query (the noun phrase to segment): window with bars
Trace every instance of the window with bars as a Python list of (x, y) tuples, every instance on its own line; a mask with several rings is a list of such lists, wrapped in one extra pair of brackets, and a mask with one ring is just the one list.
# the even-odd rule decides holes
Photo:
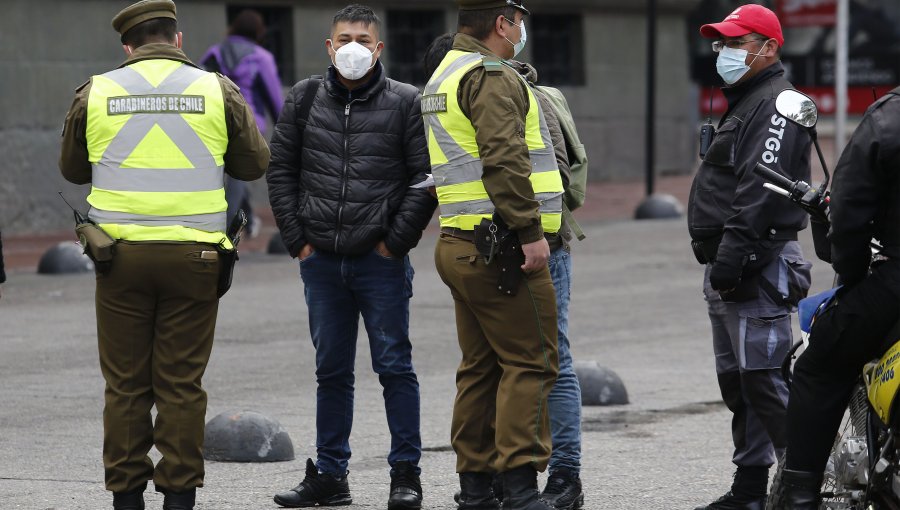
[(558, 86), (585, 86), (584, 37), (582, 16), (578, 14), (542, 14), (527, 21), (529, 32), (528, 45), (531, 49), (533, 63), (539, 74), (540, 84)]
[(275, 7), (254, 5), (249, 3), (243, 4), (231, 4), (227, 6), (227, 21), (229, 25), (240, 12), (246, 9), (254, 9), (262, 15), (267, 30), (261, 45), (273, 54), (281, 81), (283, 85), (290, 86), (294, 84), (296, 80), (294, 63), (293, 19), (291, 7)]
[(424, 85), (428, 79), (424, 75), (422, 60), (426, 49), (432, 41), (446, 31), (445, 15), (443, 10), (387, 10), (386, 15), (387, 34), (386, 51), (389, 56), (388, 76), (399, 81), (416, 85)]

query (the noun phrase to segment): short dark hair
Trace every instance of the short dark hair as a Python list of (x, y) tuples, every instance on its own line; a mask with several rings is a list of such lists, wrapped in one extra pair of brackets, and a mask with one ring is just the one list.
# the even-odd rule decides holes
[(229, 28), (229, 34), (245, 37), (257, 42), (261, 42), (265, 34), (266, 29), (263, 17), (258, 11), (251, 9), (244, 9), (234, 18)]
[(121, 37), (121, 43), (136, 48), (154, 42), (171, 42), (176, 39), (177, 31), (177, 20), (170, 18), (154, 18), (138, 24), (126, 31)]
[(426, 80), (430, 79), (448, 52), (452, 49), (455, 36), (453, 33), (448, 33), (438, 37), (426, 48), (422, 63)]
[(367, 27), (374, 24), (375, 28), (380, 32), (381, 24), (381, 20), (370, 7), (358, 4), (351, 4), (340, 10), (333, 18), (332, 27), (336, 26), (339, 22), (358, 23), (362, 23)]
[(473, 10), (460, 10), (458, 17), (458, 30), (479, 40), (483, 40), (487, 38), (494, 29), (496, 18), (501, 15), (511, 21), (515, 20), (515, 14), (520, 11), (513, 7), (501, 7), (497, 8)]

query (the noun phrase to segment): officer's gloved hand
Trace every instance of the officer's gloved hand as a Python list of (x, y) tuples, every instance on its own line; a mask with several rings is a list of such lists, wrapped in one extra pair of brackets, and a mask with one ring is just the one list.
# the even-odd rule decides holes
[(712, 266), (710, 273), (710, 283), (713, 289), (719, 291), (727, 291), (735, 289), (740, 283), (742, 271), (742, 267), (733, 265), (724, 260), (717, 260)]

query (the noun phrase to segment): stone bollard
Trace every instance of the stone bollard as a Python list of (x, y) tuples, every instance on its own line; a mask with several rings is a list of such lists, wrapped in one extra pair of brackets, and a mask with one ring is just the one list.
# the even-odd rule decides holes
[(37, 272), (40, 274), (58, 274), (90, 272), (94, 270), (94, 265), (90, 258), (85, 255), (81, 246), (70, 241), (65, 241), (59, 243), (46, 251), (42, 256), (39, 262)]
[(682, 217), (684, 213), (683, 207), (676, 198), (670, 195), (656, 193), (644, 199), (635, 212), (635, 219), (673, 219)]
[(216, 416), (207, 423), (205, 430), (203, 456), (208, 460), (230, 462), (268, 462), (289, 461), (295, 459), (293, 444), (288, 434), (278, 422), (252, 410), (251, 411), (225, 412)]
[(613, 371), (601, 366), (595, 361), (575, 361), (574, 366), (581, 390), (583, 406), (591, 406), (622, 405), (629, 403), (627, 392), (624, 384), (620, 377)]
[(270, 239), (267, 248), (267, 253), (279, 255), (288, 253), (287, 247), (285, 246), (281, 236), (280, 232), (276, 232)]

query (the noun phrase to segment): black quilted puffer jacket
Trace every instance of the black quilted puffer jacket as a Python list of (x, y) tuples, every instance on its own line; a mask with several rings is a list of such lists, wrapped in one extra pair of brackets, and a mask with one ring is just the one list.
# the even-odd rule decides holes
[(438, 203), (426, 190), (409, 188), (413, 184), (423, 181), (430, 170), (430, 162), (420, 109), (420, 95), (415, 87), (386, 78), (379, 61), (370, 83), (349, 92), (335, 78), (335, 68), (330, 68), (315, 97), (305, 131), (300, 135), (298, 114), (308, 80), (300, 81), (291, 89), (275, 127), (271, 143), (271, 160), (267, 175), (270, 201), (282, 238), (292, 257), (296, 257), (307, 242), (317, 250), (349, 255), (368, 253), (381, 239), (394, 256), (403, 256), (417, 244)]

